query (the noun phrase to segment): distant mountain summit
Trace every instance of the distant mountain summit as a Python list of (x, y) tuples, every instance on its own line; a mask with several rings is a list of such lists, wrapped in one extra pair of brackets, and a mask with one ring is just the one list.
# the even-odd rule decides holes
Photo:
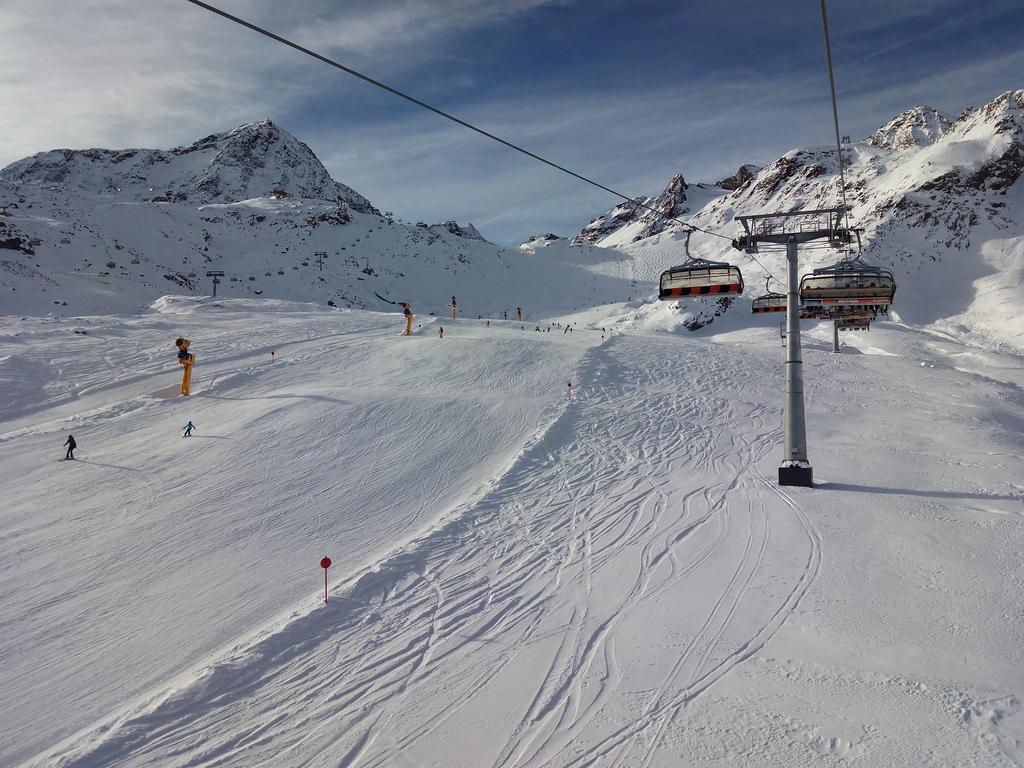
[(934, 143), (948, 132), (951, 122), (937, 110), (927, 106), (920, 105), (900, 113), (865, 140), (868, 144), (884, 149), (902, 150), (914, 147), (922, 147)]
[(591, 221), (573, 240), (573, 244), (595, 244), (604, 239), (609, 235), (629, 225), (637, 225), (630, 234), (632, 240), (639, 240), (663, 231), (672, 225), (671, 218), (676, 218), (690, 212), (691, 208), (687, 203), (687, 195), (688, 185), (681, 173), (674, 176), (662, 192), (657, 197), (636, 198), (634, 202), (624, 202)]
[(227, 132), (210, 135), (189, 145), (167, 150), (136, 149), (118, 150), (94, 149), (78, 150), (60, 149), (39, 153), (0, 169), (0, 181), (19, 186), (28, 184), (59, 185), (93, 193), (114, 195), (124, 200), (201, 204), (238, 202), (243, 200), (274, 195), (311, 198), (344, 204), (359, 212), (378, 213), (369, 201), (351, 188), (334, 180), (309, 147), (269, 119), (243, 125)]

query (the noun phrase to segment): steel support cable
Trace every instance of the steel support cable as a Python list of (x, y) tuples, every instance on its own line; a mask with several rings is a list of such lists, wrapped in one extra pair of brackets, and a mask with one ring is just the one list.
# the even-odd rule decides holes
[(558, 164), (419, 99), (268, 30), (199, 0), (185, 0), (192, 4), (240, 25), (318, 60), (438, 115), (577, 179), (609, 193), (639, 207), (655, 213), (660, 217), (678, 223), (692, 231), (696, 231), (724, 239), (732, 240), (727, 236), (701, 228), (671, 216), (667, 216), (653, 207)]
[(845, 179), (838, 117), (836, 93), (826, 7), (826, 0), (820, 0), (820, 7), (823, 26), (823, 32), (831, 95), (839, 174), (841, 199), (844, 210), (847, 226), (849, 230), (849, 208), (847, 204), (845, 185)]

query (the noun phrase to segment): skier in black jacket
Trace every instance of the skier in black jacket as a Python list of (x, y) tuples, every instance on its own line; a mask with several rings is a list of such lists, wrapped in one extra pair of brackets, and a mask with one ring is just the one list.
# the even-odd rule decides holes
[(75, 458), (73, 454), (77, 444), (73, 436), (69, 434), (67, 439), (64, 445), (67, 446), (67, 450), (66, 454), (65, 459), (73, 459)]

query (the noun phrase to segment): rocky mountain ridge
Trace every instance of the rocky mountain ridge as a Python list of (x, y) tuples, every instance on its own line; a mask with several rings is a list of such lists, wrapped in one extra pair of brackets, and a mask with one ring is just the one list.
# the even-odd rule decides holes
[(380, 213), (367, 199), (349, 187), (334, 180), (309, 147), (269, 120), (263, 120), (200, 139), (190, 145), (166, 150), (138, 149), (117, 150), (99, 149), (73, 150), (61, 149), (42, 152), (11, 164), (0, 170), (0, 181), (16, 187), (31, 184), (55, 185), (114, 196), (121, 200), (202, 204), (232, 202), (275, 195), (329, 200), (363, 213)]
[[(915, 107), (894, 117), (865, 140), (843, 144), (849, 223), (861, 232), (864, 259), (894, 269), (899, 286), (894, 315), (919, 324), (937, 323), (944, 329), (975, 330), (989, 342), (1024, 350), (1024, 317), (1018, 308), (1024, 304), (1024, 183), (1024, 90), (1007, 91), (981, 107), (966, 110), (954, 121), (927, 107)], [(713, 198), (685, 219), (726, 239), (695, 233), (689, 245), (693, 255), (740, 264), (753, 295), (766, 276), (762, 264), (777, 278), (785, 277), (785, 262), (779, 252), (767, 250), (757, 255), (757, 262), (730, 247), (729, 240), (742, 232), (736, 216), (834, 207), (842, 203), (835, 147), (793, 149), (758, 171), (736, 189)], [(656, 236), (624, 242), (630, 225), (609, 233), (595, 245), (620, 249), (650, 264), (652, 271), (682, 261), (678, 225), (672, 225)], [(827, 249), (807, 249), (801, 263), (804, 270), (834, 262), (843, 254)], [(706, 319), (713, 317), (710, 301), (680, 302), (681, 311)]]

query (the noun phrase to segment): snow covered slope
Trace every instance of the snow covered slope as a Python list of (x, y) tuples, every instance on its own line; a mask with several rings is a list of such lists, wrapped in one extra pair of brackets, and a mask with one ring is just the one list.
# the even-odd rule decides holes
[[(538, 332), (500, 321), (448, 320), (443, 341), (430, 322), (409, 339), (398, 335), (399, 316), (264, 301), (167, 298), (139, 318), (83, 318), (77, 334), (56, 319), (3, 320), (0, 359), (19, 388), (0, 414), (0, 623), (0, 764), (40, 766), (394, 765), (519, 766), (1014, 765), (1024, 761), (1024, 575), (1019, 554), (1024, 541), (1024, 363), (1017, 355), (979, 352), (948, 337), (883, 322), (839, 356), (828, 353), (828, 327), (810, 328), (805, 345), (809, 445), (819, 487), (782, 491), (771, 480), (779, 460), (782, 351), (770, 330), (744, 328), (693, 339), (652, 332), (600, 333), (615, 317), (592, 310), (572, 318), (574, 332)], [(188, 335), (198, 356), (192, 399), (177, 398), (172, 339)], [(333, 556), (331, 601), (324, 606), (319, 558)], [(80, 441), (77, 462), (55, 462), (68, 431)], [(188, 418), (199, 428), (193, 439), (179, 437)]]

